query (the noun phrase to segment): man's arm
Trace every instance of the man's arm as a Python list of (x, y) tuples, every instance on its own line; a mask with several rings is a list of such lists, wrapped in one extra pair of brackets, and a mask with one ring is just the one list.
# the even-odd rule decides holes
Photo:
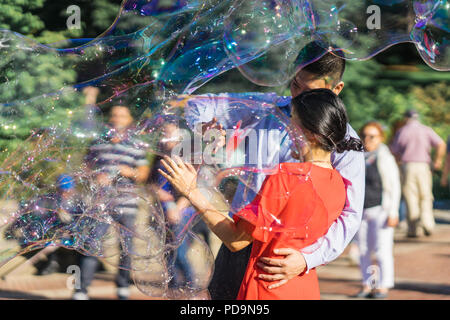
[(435, 159), (433, 163), (433, 166), (435, 170), (439, 170), (443, 167), (442, 166), (446, 151), (446, 145), (444, 141), (437, 146), (437, 149)]
[(428, 127), (428, 133), (429, 133), (428, 137), (431, 144), (436, 150), (436, 153), (435, 158), (433, 162), (433, 168), (436, 170), (441, 170), (446, 151), (446, 144), (444, 141), (432, 128)]
[(447, 140), (447, 145), (446, 158), (441, 178), (441, 183), (440, 183), (442, 187), (446, 187), (448, 184), (448, 176), (450, 172), (450, 135)]
[(401, 148), (399, 144), (399, 132), (397, 132), (394, 137), (392, 143), (388, 146), (397, 163), (400, 163), (401, 161)]
[(192, 129), (199, 123), (210, 123), (215, 117), (218, 123), (222, 125), (224, 129), (231, 129), (240, 121), (244, 122), (253, 120), (255, 110), (263, 111), (262, 104), (276, 104), (277, 95), (273, 93), (222, 93), (220, 94), (208, 94), (184, 97), (181, 101), (175, 101), (171, 104), (184, 107), (185, 113), (185, 118), (189, 127)]
[(448, 152), (444, 167), (442, 174), (441, 181), (441, 185), (442, 187), (446, 187), (448, 184), (448, 176), (450, 169), (450, 152)]
[(138, 183), (144, 183), (147, 179), (150, 173), (150, 169), (149, 162), (146, 157), (147, 154), (145, 150), (139, 148), (134, 151), (135, 162), (134, 165), (135, 169), (127, 165), (123, 165), (119, 166), (119, 174), (125, 177), (132, 179)]
[(137, 165), (138, 165), (136, 169), (131, 168), (131, 167), (124, 165), (120, 166), (120, 173), (122, 176), (130, 178), (134, 180), (138, 183), (142, 183), (146, 181), (149, 175), (150, 171), (147, 160), (146, 160), (144, 156), (143, 158), (138, 160)]

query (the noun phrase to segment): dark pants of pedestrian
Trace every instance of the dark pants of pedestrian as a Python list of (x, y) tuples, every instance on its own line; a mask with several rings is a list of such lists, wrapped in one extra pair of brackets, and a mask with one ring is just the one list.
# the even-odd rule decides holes
[[(120, 235), (125, 244), (120, 243), (120, 266), (116, 279), (116, 286), (119, 288), (128, 288), (130, 281), (130, 274), (131, 260), (128, 254), (123, 254), (123, 245), (131, 251), (132, 245), (132, 241), (133, 237), (125, 230), (133, 230), (136, 217), (136, 214), (113, 214), (112, 216), (115, 222), (116, 222), (123, 226), (120, 230)], [(97, 257), (91, 256), (85, 256), (83, 255), (80, 260), (81, 282), (80, 289), (77, 289), (78, 292), (88, 293), (86, 292), (94, 277), (99, 265), (99, 261)], [(99, 223), (95, 230), (96, 238), (101, 239), (111, 225), (104, 223)]]
[[(181, 244), (168, 258), (168, 262), (169, 266), (173, 268), (172, 273), (173, 277), (169, 283), (169, 287), (175, 288), (179, 286), (183, 286), (185, 284), (191, 285), (194, 280), (194, 271), (190, 261), (188, 259), (188, 253), (192, 243), (192, 241), (188, 235), (183, 232), (183, 230), (193, 214), (196, 212), (191, 206), (183, 211), (183, 218), (178, 224), (173, 226), (173, 232), (171, 235), (175, 239), (168, 239), (169, 241), (173, 241), (177, 238), (184, 238)], [(179, 273), (183, 276), (181, 278)]]
[[(191, 244), (190, 239), (186, 237), (182, 243), (177, 249), (169, 258), (169, 265), (174, 267), (174, 270), (172, 272), (173, 277), (169, 283), (169, 287), (175, 288), (179, 286), (187, 285), (191, 285), (194, 280), (194, 274), (192, 266), (188, 258), (188, 254)], [(182, 275), (180, 278), (180, 271)], [(175, 259), (175, 261), (172, 260)]]
[(211, 300), (236, 300), (240, 286), (244, 277), (248, 262), (250, 258), (252, 248), (252, 244), (251, 244), (242, 250), (235, 252), (230, 251), (226, 246), (222, 244), (215, 261), (215, 267), (213, 277), (208, 288), (211, 296)]
[(209, 246), (211, 245), (210, 240), (210, 235), (211, 231), (203, 220), (199, 220), (193, 227), (192, 230), (195, 234), (200, 235), (202, 236), (206, 244)]

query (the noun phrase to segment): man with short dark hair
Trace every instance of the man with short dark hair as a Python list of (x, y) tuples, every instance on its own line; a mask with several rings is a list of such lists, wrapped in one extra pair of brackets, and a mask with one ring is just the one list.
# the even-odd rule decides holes
[(420, 123), (419, 118), (419, 113), (415, 110), (411, 109), (405, 113), (406, 123), (396, 134), (391, 147), (394, 154), (402, 165), (403, 175), (403, 193), (407, 207), (408, 237), (417, 237), (417, 230), (420, 224), (423, 229), (425, 235), (428, 236), (433, 232), (435, 224), (433, 213), (432, 174), (430, 167), (432, 160), (430, 156), (430, 152), (432, 148), (436, 148), (436, 156), (432, 165), (435, 170), (439, 170), (442, 166), (446, 145), (443, 139), (436, 134), (433, 129)]
[[(364, 200), (365, 166), (363, 153), (349, 151), (341, 154), (333, 153), (332, 158), (332, 163), (342, 176), (351, 182), (347, 189), (347, 205), (340, 217), (330, 227), (327, 234), (310, 247), (301, 252), (291, 248), (280, 249), (274, 253), (279, 255), (280, 259), (261, 258), (257, 265), (263, 272), (259, 275), (261, 279), (273, 282), (269, 289), (273, 289), (285, 283), (291, 279), (320, 265), (327, 264), (338, 257), (355, 235), (360, 226)], [(192, 97), (185, 98), (186, 108), (186, 118), (191, 127), (198, 123), (206, 123), (203, 127), (216, 128), (233, 128), (238, 120), (244, 120), (252, 116), (251, 112), (244, 109), (237, 111), (229, 108), (228, 98), (252, 100), (264, 103), (269, 103), (279, 107), (281, 111), (290, 116), (291, 110), (290, 103), (291, 97), (280, 97), (273, 93), (259, 93), (243, 94), (229, 93), (231, 94), (205, 95), (200, 98)], [(318, 88), (328, 88), (336, 94), (340, 93), (344, 87), (342, 77), (345, 70), (345, 60), (339, 57), (339, 52), (331, 53), (319, 46), (316, 42), (311, 42), (300, 52), (298, 60), (299, 64), (302, 68), (298, 71), (291, 83), (290, 88), (293, 98), (305, 91)], [(228, 300), (236, 298), (250, 256), (251, 246), (234, 254), (222, 244), (215, 263), (215, 272), (209, 288), (213, 299)], [(258, 136), (258, 145), (265, 147), (258, 151), (271, 153), (279, 152), (279, 162), (295, 162), (291, 155), (291, 143), (288, 137), (280, 146), (280, 140), (272, 141), (259, 134), (259, 130), (255, 130)], [(253, 129), (280, 130), (278, 122), (274, 121), (270, 116), (258, 123), (258, 127)], [(235, 194), (232, 207), (236, 205), (242, 205), (245, 186), (240, 183)], [(256, 186), (258, 190), (266, 176), (260, 172), (256, 177)], [(357, 137), (356, 132), (348, 125), (348, 136)], [(251, 201), (255, 194), (251, 190), (247, 190), (247, 200)], [(313, 61), (313, 57), (317, 59), (313, 63), (306, 65), (300, 64), (305, 61)], [(282, 135), (287, 136), (287, 132), (282, 129)], [(262, 163), (258, 162), (257, 167), (263, 167)], [(269, 155), (269, 159), (276, 158)]]

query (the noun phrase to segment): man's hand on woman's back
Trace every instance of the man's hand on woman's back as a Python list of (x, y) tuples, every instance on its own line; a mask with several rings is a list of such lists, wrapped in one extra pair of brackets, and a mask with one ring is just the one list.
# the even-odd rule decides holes
[(259, 258), (258, 267), (268, 274), (260, 274), (258, 278), (268, 281), (273, 281), (274, 283), (269, 286), (268, 289), (273, 289), (282, 286), (289, 280), (303, 273), (306, 269), (307, 265), (302, 253), (297, 250), (290, 248), (284, 248), (280, 249), (275, 249), (274, 253), (285, 258), (276, 259), (264, 257)]

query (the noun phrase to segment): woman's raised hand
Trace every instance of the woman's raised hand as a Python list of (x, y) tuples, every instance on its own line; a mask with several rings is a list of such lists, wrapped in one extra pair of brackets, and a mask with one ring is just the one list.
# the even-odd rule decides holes
[(193, 166), (188, 163), (184, 163), (181, 158), (177, 156), (173, 159), (165, 155), (161, 163), (167, 171), (167, 173), (160, 169), (158, 169), (159, 173), (165, 177), (172, 185), (178, 191), (187, 198), (189, 198), (189, 194), (196, 188), (197, 173)]

